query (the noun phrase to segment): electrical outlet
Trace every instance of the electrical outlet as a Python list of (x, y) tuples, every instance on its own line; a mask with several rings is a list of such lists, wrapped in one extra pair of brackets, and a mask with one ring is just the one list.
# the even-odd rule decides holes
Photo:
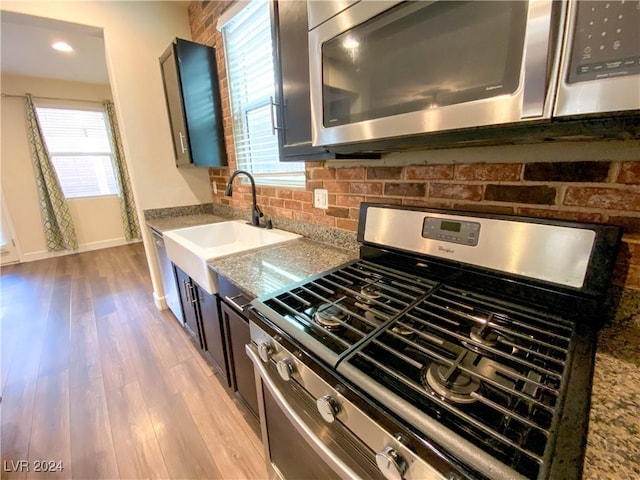
[(213, 189), (213, 193), (216, 194), (218, 193), (217, 183), (214, 181), (212, 184)]
[(314, 208), (324, 209), (328, 209), (328, 190), (324, 189), (314, 189), (314, 202), (313, 204)]

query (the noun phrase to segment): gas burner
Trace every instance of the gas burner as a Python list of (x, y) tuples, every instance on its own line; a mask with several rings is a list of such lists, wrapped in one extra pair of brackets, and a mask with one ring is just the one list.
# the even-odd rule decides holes
[(468, 404), (475, 403), (476, 399), (473, 394), (480, 388), (480, 382), (476, 379), (465, 373), (455, 366), (448, 366), (436, 363), (432, 363), (423, 376), (424, 383), (436, 393), (452, 403), (461, 404)]
[(316, 311), (313, 318), (319, 325), (329, 330), (333, 330), (341, 328), (343, 323), (349, 319), (349, 315), (347, 314), (338, 307), (330, 303), (323, 303)]
[(360, 295), (357, 296), (357, 300), (362, 301), (360, 302), (371, 305), (370, 304), (374, 303), (374, 300), (379, 300), (383, 295), (383, 291), (374, 284), (370, 284), (361, 288)]
[(414, 333), (412, 329), (407, 326), (399, 324), (395, 324), (391, 329), (392, 332), (398, 335), (406, 337)]
[(497, 345), (498, 341), (498, 333), (485, 326), (481, 327), (473, 327), (471, 330), (469, 335), (471, 339), (486, 346), (493, 346)]

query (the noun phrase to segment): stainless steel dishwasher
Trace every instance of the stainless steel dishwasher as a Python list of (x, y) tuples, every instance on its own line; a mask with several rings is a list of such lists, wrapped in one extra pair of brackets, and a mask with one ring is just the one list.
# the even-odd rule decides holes
[(166, 303), (181, 324), (184, 324), (184, 319), (173, 266), (168, 257), (163, 237), (161, 233), (150, 228), (150, 232), (154, 242), (161, 278)]

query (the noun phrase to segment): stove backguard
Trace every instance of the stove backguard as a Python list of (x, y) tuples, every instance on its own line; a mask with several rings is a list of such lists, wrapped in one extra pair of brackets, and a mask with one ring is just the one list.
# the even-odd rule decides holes
[[(567, 313), (576, 313), (582, 320), (602, 321), (597, 308), (602, 304), (608, 288), (622, 233), (621, 228), (616, 226), (514, 216), (365, 203), (360, 206), (358, 241), (362, 243), (362, 258), (385, 256), (384, 252), (402, 253), (412, 258), (408, 263), (419, 267), (421, 259), (428, 259), (440, 264), (476, 274), (470, 281), (483, 277), (492, 285), (486, 289), (499, 294), (504, 292), (507, 298), (531, 287), (532, 291), (524, 294), (534, 296), (537, 303), (556, 303), (561, 307), (567, 302)], [(448, 240), (448, 230), (459, 230), (474, 235), (473, 242), (466, 244), (458, 242), (458, 236)]]

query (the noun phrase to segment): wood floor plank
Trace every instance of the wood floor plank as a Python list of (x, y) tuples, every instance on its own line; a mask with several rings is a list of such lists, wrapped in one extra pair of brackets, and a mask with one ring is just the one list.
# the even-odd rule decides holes
[(72, 316), (70, 338), (70, 350), (69, 381), (71, 388), (80, 388), (84, 385), (102, 377), (103, 373), (100, 352), (100, 347), (96, 325), (93, 311), (90, 310), (83, 313)]
[(115, 312), (116, 309), (114, 304), (113, 293), (109, 287), (107, 279), (101, 276), (91, 280), (91, 293), (93, 301), (93, 306), (96, 317), (104, 316)]
[(147, 478), (152, 479), (169, 478), (169, 473), (166, 467), (146, 405), (139, 384), (135, 382), (118, 389), (107, 392), (107, 403), (119, 470), (122, 478), (136, 479)]
[(166, 464), (172, 478), (201, 479), (218, 479), (222, 477), (215, 464), (186, 406), (180, 393), (176, 393), (159, 404), (149, 409), (151, 418)]
[(178, 324), (176, 319), (168, 311), (160, 312), (154, 307), (144, 309), (141, 315), (142, 325), (141, 334), (145, 336), (150, 347), (153, 351), (155, 357), (161, 364), (164, 369), (168, 370), (183, 361), (193, 357), (194, 353), (187, 336)]
[[(0, 439), (2, 448), (1, 457), (4, 467), (4, 462), (8, 462), (10, 466), (17, 466), (19, 461), (28, 460), (33, 416), (33, 406), (37, 382), (35, 374), (33, 380), (25, 382), (14, 382), (7, 385), (3, 392), (0, 420)], [(7, 480), (26, 479), (26, 471), (20, 471), (14, 467), (2, 472), (2, 478)]]
[[(40, 360), (39, 376), (54, 375), (69, 369), (69, 354), (71, 299), (71, 277), (68, 275), (57, 275), (50, 302), (45, 333), (46, 340), (43, 344)], [(66, 271), (65, 267), (62, 271)]]
[(49, 309), (54, 282), (56, 264), (53, 259), (26, 266), (23, 273), (22, 265), (14, 265), (2, 268), (1, 310), (0, 323), (2, 355), (2, 379), (3, 391), (6, 384), (11, 381), (28, 381), (36, 376), (39, 368)]
[(71, 454), (72, 468), (74, 478), (95, 480), (120, 478), (115, 453), (106, 401), (104, 386), (100, 379), (90, 381), (79, 388), (70, 389), (69, 398), (72, 414), (70, 421)]
[[(100, 251), (88, 252), (6, 267), (1, 269), (0, 311), (2, 398), (0, 417), (1, 461), (64, 458), (64, 473), (55, 475), (82, 480), (127, 478), (236, 479), (265, 478), (262, 443), (243, 416), (243, 410), (221, 384), (170, 312), (156, 310), (143, 245), (139, 243)], [(24, 472), (1, 472), (2, 478), (28, 480)]]
[(176, 383), (183, 393), (184, 400), (222, 476), (229, 479), (266, 478), (267, 474), (264, 459), (262, 445), (253, 430), (249, 435), (239, 427), (242, 421), (242, 414), (235, 405), (225, 402), (226, 394), (216, 379), (206, 376), (194, 358), (183, 362), (172, 369)]
[(40, 377), (38, 379), (36, 392), (33, 404), (33, 416), (29, 452), (30, 471), (27, 475), (27, 479), (40, 479), (43, 475), (43, 471), (36, 471), (36, 462), (46, 461), (54, 462), (54, 468), (45, 474), (47, 478), (71, 478), (72, 470), (70, 443), (70, 412), (68, 371), (58, 373)]
[(118, 389), (130, 383), (137, 381), (137, 375), (130, 351), (128, 337), (129, 333), (121, 328), (117, 313), (109, 314), (95, 319), (100, 353), (102, 376), (105, 390)]
[(136, 314), (121, 315), (122, 327), (129, 330), (127, 338), (131, 343), (130, 351), (131, 359), (135, 367), (136, 376), (139, 383), (146, 403), (149, 408), (177, 392), (177, 389), (173, 382), (173, 378), (169, 370), (163, 366), (163, 362), (159, 357), (160, 352), (155, 352), (143, 332), (143, 328), (140, 324), (143, 320), (141, 316)]
[(71, 305), (72, 319), (77, 316), (86, 314), (93, 311), (93, 302), (91, 294), (89, 278), (91, 274), (91, 267), (90, 260), (86, 253), (78, 254), (76, 261), (71, 270), (72, 283), (71, 298)]

